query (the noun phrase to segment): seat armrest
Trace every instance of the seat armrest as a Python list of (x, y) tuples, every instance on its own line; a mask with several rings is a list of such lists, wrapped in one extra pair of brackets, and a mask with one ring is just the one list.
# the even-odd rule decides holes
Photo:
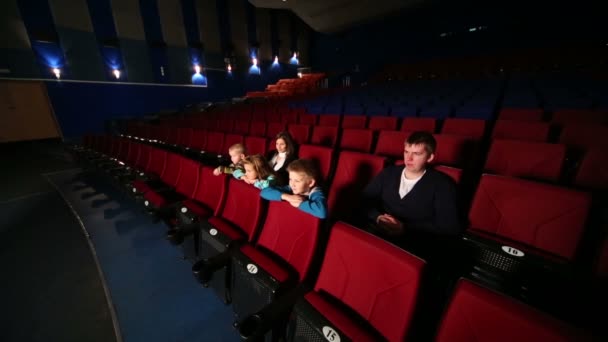
[(287, 292), (276, 300), (267, 305), (259, 311), (243, 319), (238, 325), (239, 334), (243, 340), (256, 341), (267, 333), (283, 319), (289, 315), (297, 301), (302, 298), (307, 291), (303, 285), (300, 285)]

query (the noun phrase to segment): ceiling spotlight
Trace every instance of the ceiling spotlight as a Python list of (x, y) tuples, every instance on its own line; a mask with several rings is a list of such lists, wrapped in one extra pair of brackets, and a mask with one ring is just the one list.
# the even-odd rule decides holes
[(201, 70), (201, 67), (198, 65), (194, 65), (194, 69), (196, 74), (199, 74)]
[(115, 69), (114, 68), (113, 73), (117, 80), (118, 79), (120, 78), (120, 74), (121, 74), (119, 69)]
[(60, 79), (61, 75), (61, 72), (59, 68), (53, 68), (52, 70), (57, 79)]
[(228, 72), (232, 72), (232, 68), (230, 64), (228, 64), (227, 69)]
[(255, 66), (257, 66), (258, 62), (257, 58), (253, 57), (255, 58), (252, 58), (252, 64)]

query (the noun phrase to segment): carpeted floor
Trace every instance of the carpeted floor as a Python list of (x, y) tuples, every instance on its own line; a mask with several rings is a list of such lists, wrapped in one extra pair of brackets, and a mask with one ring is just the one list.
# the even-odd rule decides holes
[(165, 226), (155, 223), (111, 186), (94, 176), (81, 174), (61, 144), (55, 141), (0, 145), (3, 161), (0, 175), (0, 266), (3, 272), (0, 299), (2, 306), (0, 317), (0, 341), (236, 341), (240, 339), (231, 325), (233, 317), (231, 309), (214, 296), (213, 291), (204, 289), (193, 280), (189, 263), (181, 258), (181, 252), (164, 240)]

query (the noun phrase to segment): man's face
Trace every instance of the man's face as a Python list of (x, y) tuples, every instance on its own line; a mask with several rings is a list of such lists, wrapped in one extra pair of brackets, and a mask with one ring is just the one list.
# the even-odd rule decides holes
[(407, 170), (413, 173), (417, 173), (421, 172), (425, 169), (427, 164), (433, 160), (435, 154), (429, 154), (426, 150), (424, 144), (407, 144), (406, 142), (404, 149), (404, 163)]

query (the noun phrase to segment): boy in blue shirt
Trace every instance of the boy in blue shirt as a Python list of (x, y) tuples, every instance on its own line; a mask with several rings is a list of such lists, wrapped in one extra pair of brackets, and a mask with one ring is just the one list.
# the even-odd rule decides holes
[(319, 176), (318, 170), (312, 161), (304, 159), (299, 159), (290, 163), (287, 168), (289, 175), (289, 185), (281, 187), (269, 187), (262, 190), (260, 195), (265, 199), (275, 201), (285, 201), (297, 208), (316, 217), (323, 219), (327, 217), (327, 204), (325, 196), (322, 190), (318, 184)]

